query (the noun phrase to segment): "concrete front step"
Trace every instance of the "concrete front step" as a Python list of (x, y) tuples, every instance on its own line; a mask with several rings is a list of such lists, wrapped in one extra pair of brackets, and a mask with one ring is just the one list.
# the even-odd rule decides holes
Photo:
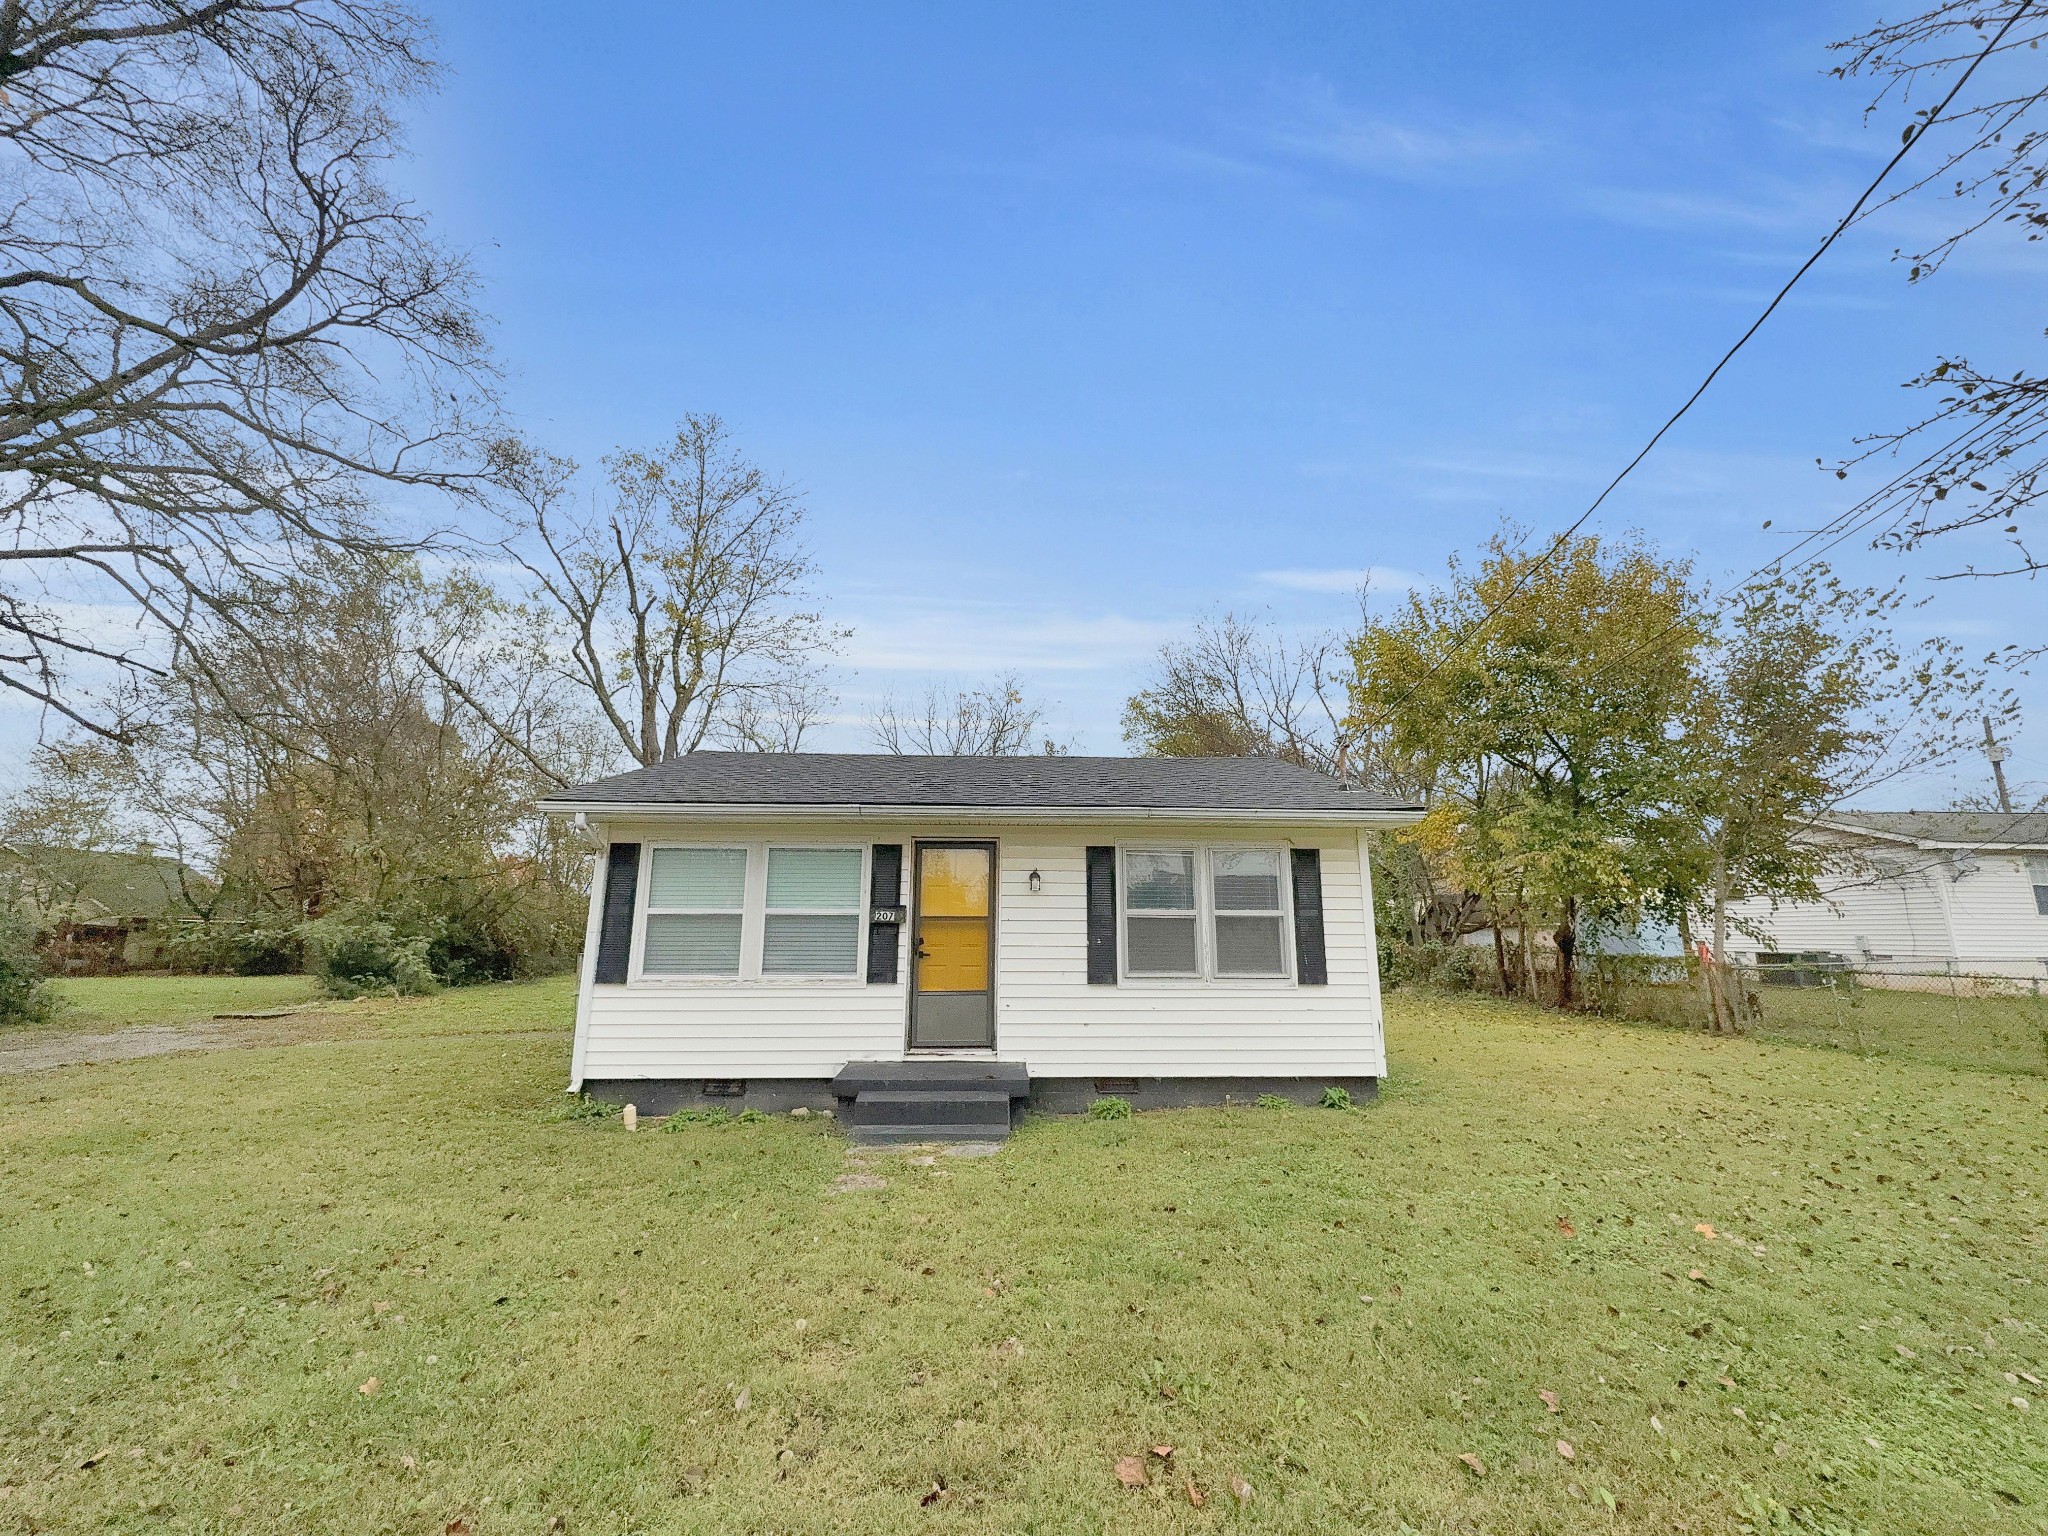
[(853, 1126), (900, 1125), (909, 1128), (933, 1125), (971, 1125), (1005, 1134), (1010, 1126), (1012, 1100), (1006, 1092), (948, 1090), (871, 1090), (858, 1095), (844, 1118)]
[(903, 1091), (933, 1089), (1001, 1091), (1013, 1099), (1027, 1098), (1031, 1089), (1028, 1071), (1021, 1063), (976, 1059), (938, 1058), (913, 1058), (905, 1060), (848, 1062), (833, 1079), (833, 1092), (842, 1099), (851, 1099), (866, 1091)]
[(1014, 1113), (1030, 1094), (1029, 1074), (1021, 1064), (959, 1059), (916, 1059), (849, 1063), (834, 1079), (833, 1090), (840, 1103), (840, 1121), (853, 1141), (869, 1144), (959, 1141), (1000, 1141), (1009, 1134)]

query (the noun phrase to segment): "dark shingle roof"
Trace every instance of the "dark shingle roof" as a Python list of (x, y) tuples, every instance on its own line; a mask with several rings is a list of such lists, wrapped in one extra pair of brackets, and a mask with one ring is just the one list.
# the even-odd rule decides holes
[(1372, 813), (1421, 809), (1397, 799), (1344, 786), (1328, 775), (1280, 760), (1249, 758), (1085, 757), (927, 757), (868, 754), (699, 752), (549, 796), (541, 804), (560, 810), (629, 805), (1006, 809), (1104, 811), (1120, 809), (1241, 812)]
[(2048, 812), (1948, 811), (1839, 811), (1825, 819), (1841, 825), (1864, 828), (1871, 832), (1920, 842), (1991, 847), (2048, 847)]

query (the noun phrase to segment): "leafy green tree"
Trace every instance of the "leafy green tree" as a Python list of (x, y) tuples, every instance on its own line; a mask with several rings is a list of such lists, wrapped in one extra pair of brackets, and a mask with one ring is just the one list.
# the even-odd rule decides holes
[(1573, 1003), (1573, 963), (1582, 926), (1590, 916), (1633, 911), (1658, 878), (1647, 836), (1683, 762), (1675, 742), (1691, 690), (1692, 660), (1705, 637), (1689, 563), (1662, 559), (1639, 538), (1580, 537), (1533, 552), (1524, 533), (1509, 527), (1491, 539), (1474, 565), (1454, 558), (1446, 584), (1411, 596), (1391, 618), (1367, 623), (1350, 648), (1355, 668), (1349, 725), (1432, 789), (1433, 804), (1415, 839), (1494, 889), (1511, 877), (1526, 902), (1550, 920), (1559, 956), (1555, 1000), (1563, 1008)]
[(1723, 605), (1714, 634), (1701, 646), (1679, 736), (1680, 756), (1668, 805), (1646, 834), (1661, 872), (1650, 902), (1676, 923), (1690, 950), (1694, 915), (1710, 919), (1715, 967), (1709, 970), (1709, 1002), (1717, 1028), (1736, 1028), (1743, 1010), (1739, 990), (1728, 989), (1718, 964), (1727, 954), (1730, 903), (1759, 896), (1782, 900), (1816, 900), (1833, 853), (1810, 834), (1815, 821), (1853, 797), (1946, 761), (1967, 749), (1982, 717), (2009, 718), (2016, 705), (1952, 641), (1938, 637), (1908, 647), (1897, 638), (1894, 621), (1905, 601), (1900, 591), (1848, 586), (1820, 567), (1741, 588)]

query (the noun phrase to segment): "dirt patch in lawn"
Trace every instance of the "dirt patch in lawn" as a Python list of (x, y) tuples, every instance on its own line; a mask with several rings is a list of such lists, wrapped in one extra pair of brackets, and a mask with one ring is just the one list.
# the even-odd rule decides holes
[(173, 1025), (139, 1025), (111, 1031), (33, 1031), (0, 1038), (0, 1076), (22, 1074), (71, 1065), (107, 1063), (169, 1054), (288, 1045), (376, 1034), (376, 1022), (371, 1016), (312, 1009), (258, 1014)]

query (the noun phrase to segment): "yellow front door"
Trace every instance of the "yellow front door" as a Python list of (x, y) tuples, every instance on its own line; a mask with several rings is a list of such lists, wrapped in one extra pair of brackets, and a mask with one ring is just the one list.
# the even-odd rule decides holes
[(915, 896), (912, 1018), (910, 1043), (914, 1048), (993, 1046), (991, 984), (995, 850), (990, 844), (920, 844), (917, 849)]

